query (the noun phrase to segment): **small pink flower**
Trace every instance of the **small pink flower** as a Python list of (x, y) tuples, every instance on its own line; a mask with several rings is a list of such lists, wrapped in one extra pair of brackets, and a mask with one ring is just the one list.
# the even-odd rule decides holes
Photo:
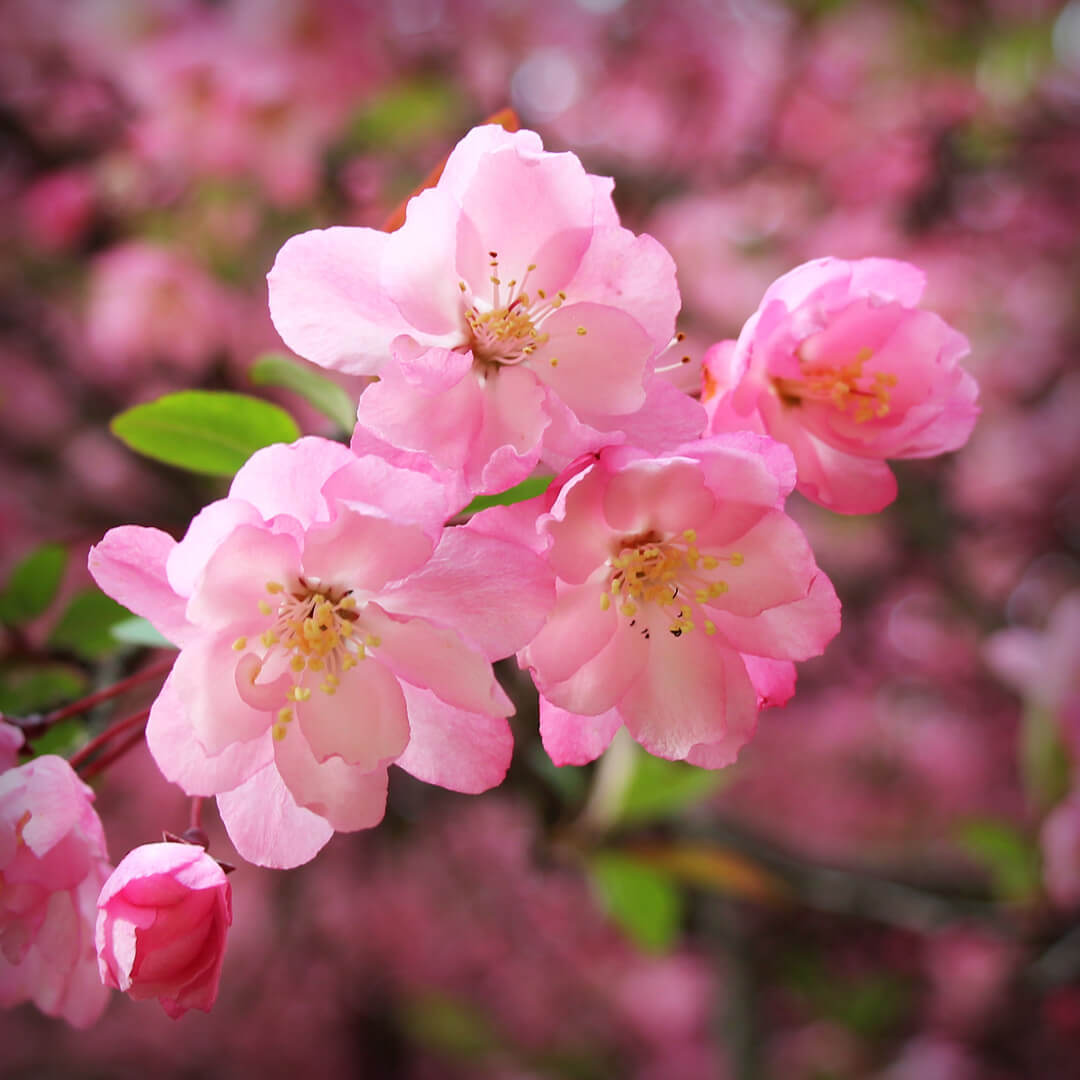
[(48, 755), (0, 773), (0, 1004), (6, 1007), (30, 1000), (48, 1015), (61, 1017), (76, 1027), (88, 1027), (98, 1019), (106, 1005), (108, 994), (98, 979), (93, 946), (93, 922), (97, 893), (110, 871), (101, 823), (91, 804), (93, 794), (62, 758)]
[[(752, 733), (759, 707), (784, 703), (794, 691), (794, 661), (818, 655), (839, 629), (839, 603), (827, 578), (817, 568), (803, 533), (781, 508), (795, 478), (790, 452), (774, 441), (745, 433), (692, 442), (667, 455), (654, 457), (630, 447), (609, 448), (566, 481), (534, 529), (548, 542), (547, 557), (557, 579), (557, 605), (540, 633), (518, 656), (531, 670), (541, 695), (541, 735), (555, 764), (581, 763), (597, 757), (622, 725), (651, 753), (708, 767), (729, 765)], [(499, 509), (480, 516), (477, 528), (507, 528), (514, 516)]]
[(884, 459), (929, 457), (959, 448), (967, 441), (977, 417), (977, 384), (957, 363), (969, 350), (967, 340), (934, 313), (916, 308), (925, 284), (924, 274), (911, 264), (885, 259), (841, 260), (827, 257), (804, 264), (773, 282), (736, 342), (721, 342), (707, 353), (704, 395), (712, 432), (748, 429), (765, 433), (790, 445), (796, 459), (799, 491), (817, 503), (842, 513), (875, 513), (896, 498), (896, 480)]
[(199, 846), (185, 843), (158, 843), (141, 846), (128, 853), (102, 887), (97, 903), (96, 947), (101, 981), (140, 1001), (155, 997), (174, 1020), (193, 1007), (208, 1012), (216, 999), (228, 928), (232, 923), (231, 890), (222, 867)]
[[(269, 276), (271, 314), (280, 335), (293, 350), (317, 364), (355, 374), (379, 374), (381, 379), (362, 395), (357, 418), (372, 434), (404, 450), (427, 452), (441, 468), (464, 472), (470, 490), (498, 491), (524, 478), (541, 458), (560, 468), (618, 422), (653, 407), (647, 398), (656, 356), (670, 343), (679, 302), (673, 260), (656, 241), (621, 228), (611, 198), (611, 181), (588, 174), (574, 154), (545, 152), (536, 133), (485, 126), (472, 130), (451, 153), (439, 182), (410, 200), (404, 226), (390, 234), (364, 228), (335, 228), (294, 236), (282, 249)], [(686, 404), (682, 420), (701, 430), (705, 419), (695, 403)], [(622, 441), (623, 435), (611, 432), (602, 442)]]
[(146, 738), (163, 774), (193, 795), (216, 795), (222, 817), (237, 851), (251, 862), (285, 868), (311, 860), (335, 832), (375, 826), (384, 815), (388, 765), (395, 763), (421, 778), (459, 791), (480, 792), (500, 782), (509, 763), (513, 740), (505, 719), (514, 709), (495, 679), (489, 661), (516, 651), (538, 628), (552, 600), (551, 576), (540, 559), (522, 546), (442, 525), (451, 510), (445, 489), (429, 475), (400, 468), (326, 440), (309, 438), (257, 452), (236, 475), (228, 497), (203, 508), (180, 543), (156, 529), (115, 528), (90, 553), (90, 571), (106, 592), (148, 618), (182, 650), (151, 712)]

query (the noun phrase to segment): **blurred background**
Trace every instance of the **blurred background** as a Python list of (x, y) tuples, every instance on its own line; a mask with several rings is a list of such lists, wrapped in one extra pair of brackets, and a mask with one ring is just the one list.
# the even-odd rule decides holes
[[(538, 744), (534, 696), (509, 662), (500, 673), (520, 704), (514, 765), (502, 789), (471, 799), (421, 785), (394, 769), (387, 822), (371, 833), (337, 836), (312, 865), (285, 874), (242, 867), (232, 878), (236, 915), (216, 1010), (175, 1021), (117, 995), (98, 1027), (80, 1034), (25, 1007), (0, 1015), (0, 1073), (5, 1077), (326, 1077), (632, 1080), (999, 1080), (1080, 1077), (1080, 336), (1080, 0), (714, 0), (4, 0), (0, 12), (0, 470), (0, 711), (19, 717), (127, 674), (147, 653), (108, 634), (125, 613), (94, 590), (84, 569), (86, 548), (116, 523), (154, 524), (175, 534), (227, 484), (139, 459), (108, 432), (112, 415), (174, 389), (204, 387), (272, 395), (312, 434), (344, 435), (294, 393), (253, 386), (255, 358), (280, 346), (267, 315), (264, 277), (280, 244), (296, 231), (333, 224), (379, 226), (470, 126), (508, 104), (555, 149), (574, 149), (592, 172), (613, 175), (624, 223), (661, 239), (678, 262), (691, 391), (703, 348), (738, 331), (773, 278), (811, 257), (882, 255), (917, 262), (930, 278), (925, 301), (969, 337), (984, 411), (969, 446), (947, 459), (902, 464), (899, 501), (877, 517), (841, 518), (796, 499), (790, 504), (844, 601), (844, 629), (822, 658), (802, 666), (794, 703), (766, 713), (737, 765), (717, 775), (654, 760), (620, 742), (594, 767), (554, 769)], [(140, 746), (95, 782), (112, 858), (187, 823), (187, 804)], [(80, 723), (56, 728), (36, 749), (67, 752), (87, 737)], [(228, 860), (230, 844), (212, 819), (212, 852)]]

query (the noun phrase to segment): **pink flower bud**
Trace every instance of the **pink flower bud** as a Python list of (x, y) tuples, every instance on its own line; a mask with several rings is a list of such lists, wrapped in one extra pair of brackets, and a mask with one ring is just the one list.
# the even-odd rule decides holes
[(138, 847), (127, 855), (104, 885), (99, 896), (96, 941), (100, 975), (104, 984), (120, 989), (136, 1000), (157, 997), (165, 1011), (175, 1019), (192, 1007), (208, 1011), (216, 998), (227, 929), (231, 922), (231, 889), (220, 865), (197, 845), (158, 843)]

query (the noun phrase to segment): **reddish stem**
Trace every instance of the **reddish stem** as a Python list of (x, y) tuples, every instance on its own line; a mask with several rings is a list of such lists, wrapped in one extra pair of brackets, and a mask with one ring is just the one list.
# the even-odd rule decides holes
[(176, 657), (167, 660), (146, 668), (121, 681), (47, 714), (41, 722), (46, 728), (72, 716), (77, 715), (142, 683), (166, 674), (171, 669)]
[[(82, 779), (86, 781), (97, 775), (135, 746), (143, 741), (145, 734), (145, 728), (138, 728), (132, 735), (110, 751), (93, 761), (82, 773)], [(138, 718), (145, 721), (149, 714), (149, 710), (145, 710)]]
[(93, 754), (117, 735), (130, 728), (145, 721), (150, 713), (148, 708), (112, 724), (71, 756), (69, 763), (74, 770), (86, 762)]
[(192, 797), (189, 825), (191, 829), (202, 829), (201, 812), (203, 797), (199, 796)]

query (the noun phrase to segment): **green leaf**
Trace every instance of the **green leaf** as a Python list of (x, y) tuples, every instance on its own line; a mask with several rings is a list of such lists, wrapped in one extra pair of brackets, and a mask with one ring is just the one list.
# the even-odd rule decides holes
[(348, 145), (357, 148), (400, 148), (421, 143), (431, 136), (446, 132), (453, 128), (456, 115), (460, 110), (460, 101), (449, 84), (415, 80), (399, 83), (374, 96), (351, 120), (346, 138)]
[(625, 823), (643, 823), (675, 816), (720, 788), (728, 780), (725, 773), (696, 767), (682, 762), (674, 762), (655, 757), (635, 747), (636, 757), (630, 781), (625, 793), (618, 819)]
[(49, 644), (57, 648), (68, 649), (85, 659), (96, 660), (116, 650), (118, 642), (111, 632), (114, 625), (131, 616), (128, 610), (96, 588), (91, 587), (79, 592), (72, 600), (49, 636)]
[(356, 404), (345, 390), (310, 366), (282, 353), (270, 352), (259, 356), (251, 367), (249, 375), (255, 385), (285, 388), (298, 393), (311, 405), (337, 424), (342, 431), (351, 432), (356, 422)]
[(1020, 733), (1019, 759), (1025, 790), (1033, 805), (1040, 810), (1047, 810), (1063, 799), (1071, 787), (1071, 768), (1069, 754), (1058, 723), (1050, 711), (1030, 704), (1025, 711)]
[(0, 712), (21, 716), (43, 711), (75, 699), (83, 692), (87, 684), (86, 676), (76, 669), (65, 665), (51, 665), (28, 667), (11, 667), (0, 671)]
[(497, 1047), (497, 1040), (488, 1018), (474, 1007), (437, 992), (421, 994), (406, 1003), (400, 1021), (411, 1041), (433, 1050), (456, 1057), (471, 1059), (485, 1055)]
[(965, 824), (959, 829), (958, 839), (962, 847), (988, 870), (992, 878), (995, 891), (1003, 900), (1020, 903), (1029, 902), (1038, 895), (1041, 881), (1040, 853), (1034, 841), (1009, 823), (988, 819), (978, 819)]
[(115, 640), (126, 644), (164, 648), (178, 648), (175, 644), (166, 639), (149, 621), (141, 617), (134, 616), (124, 619), (110, 626), (110, 633)]
[(198, 473), (219, 476), (232, 476), (256, 450), (273, 443), (294, 441), (301, 435), (293, 419), (278, 406), (251, 396), (223, 391), (183, 391), (164, 396), (152, 402), (136, 406), (115, 417), (110, 424), (112, 432), (132, 449), (151, 458)]
[(33, 740), (31, 747), (34, 757), (50, 754), (68, 756), (87, 741), (87, 731), (84, 723), (80, 718), (73, 717), (52, 726), (41, 736)]
[(539, 477), (531, 477), (520, 483), (498, 494), (477, 496), (461, 513), (470, 515), (489, 508), (500, 505), (509, 505), (536, 497), (545, 493), (554, 478), (549, 475)]
[(679, 931), (683, 910), (682, 896), (670, 876), (629, 855), (608, 851), (595, 854), (589, 864), (591, 873), (607, 911), (624, 932), (641, 948), (651, 951), (666, 951), (672, 946)]
[(15, 625), (31, 620), (45, 611), (53, 600), (59, 587), (67, 561), (67, 553), (63, 546), (56, 544), (45, 544), (35, 550), (15, 566), (0, 597), (0, 621)]

